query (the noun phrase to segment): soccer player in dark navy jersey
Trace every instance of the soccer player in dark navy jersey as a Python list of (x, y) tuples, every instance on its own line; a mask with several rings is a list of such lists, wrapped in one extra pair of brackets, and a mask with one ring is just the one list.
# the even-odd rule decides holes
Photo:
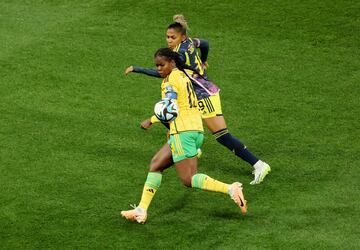
[[(205, 72), (207, 64), (207, 58), (209, 50), (209, 44), (206, 40), (196, 38), (192, 39), (187, 36), (187, 23), (185, 19), (182, 15), (174, 15), (174, 22), (168, 26), (166, 34), (166, 40), (169, 48), (179, 53), (182, 60), (188, 65), (195, 69), (197, 72), (186, 70), (185, 72), (192, 82), (198, 101), (198, 107), (202, 113), (203, 120), (218, 142), (233, 152), (239, 157), (250, 164), (254, 167), (254, 180), (249, 184), (258, 184), (262, 182), (265, 177), (271, 170), (268, 164), (258, 159), (255, 155), (251, 153), (243, 143), (229, 132), (221, 108), (220, 93), (220, 88), (216, 86), (213, 82), (209, 80)], [(126, 76), (129, 72), (141, 73), (156, 77), (161, 77), (156, 69), (130, 66), (125, 71)], [(142, 127), (146, 129), (157, 120), (152, 118), (142, 122)], [(201, 50), (199, 54), (197, 49)]]

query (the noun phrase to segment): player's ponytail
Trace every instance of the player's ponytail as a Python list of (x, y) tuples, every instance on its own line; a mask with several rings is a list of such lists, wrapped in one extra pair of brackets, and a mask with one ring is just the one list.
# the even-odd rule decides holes
[(187, 22), (185, 18), (182, 14), (177, 14), (173, 16), (173, 19), (174, 23), (170, 24), (168, 27), (168, 29), (174, 29), (183, 35), (187, 35), (186, 34), (189, 29)]
[(173, 16), (173, 21), (181, 24), (184, 29), (188, 30), (189, 28), (187, 22), (185, 18), (182, 14), (177, 14)]

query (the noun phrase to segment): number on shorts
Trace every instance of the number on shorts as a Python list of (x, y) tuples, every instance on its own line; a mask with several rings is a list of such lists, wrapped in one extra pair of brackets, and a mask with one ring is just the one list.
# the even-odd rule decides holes
[(205, 106), (202, 100), (198, 102), (199, 110), (202, 111), (205, 109)]
[(187, 82), (187, 88), (188, 94), (189, 104), (190, 108), (195, 107), (196, 107), (195, 96), (195, 95), (191, 82)]

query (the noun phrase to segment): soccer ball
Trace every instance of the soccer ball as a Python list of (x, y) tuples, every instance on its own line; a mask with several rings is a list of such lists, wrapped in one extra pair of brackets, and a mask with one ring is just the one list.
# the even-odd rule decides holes
[(175, 120), (178, 115), (178, 107), (176, 103), (171, 99), (165, 98), (155, 104), (154, 111), (155, 116), (162, 122), (169, 122)]

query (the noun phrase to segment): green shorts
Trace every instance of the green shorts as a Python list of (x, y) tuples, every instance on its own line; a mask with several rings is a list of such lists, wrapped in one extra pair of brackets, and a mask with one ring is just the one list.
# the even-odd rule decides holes
[(176, 163), (187, 158), (191, 158), (197, 156), (198, 152), (198, 149), (202, 146), (204, 138), (204, 136), (202, 132), (194, 131), (188, 131), (186, 132), (181, 132), (177, 134), (170, 135), (170, 139), (168, 140), (168, 144), (169, 144), (171, 148), (173, 161)]

